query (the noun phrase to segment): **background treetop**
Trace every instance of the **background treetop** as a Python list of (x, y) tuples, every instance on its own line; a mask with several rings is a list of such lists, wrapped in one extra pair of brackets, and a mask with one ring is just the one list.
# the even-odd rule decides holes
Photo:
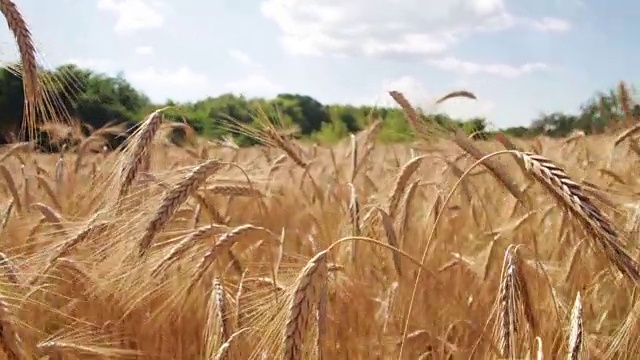
[[(55, 109), (62, 109), (69, 117), (96, 128), (115, 122), (134, 123), (143, 119), (146, 114), (161, 106), (172, 105), (166, 116), (175, 121), (185, 121), (204, 137), (219, 138), (229, 134), (229, 127), (224, 124), (229, 117), (245, 124), (253, 124), (256, 109), (269, 109), (283, 126), (295, 128), (301, 137), (323, 142), (333, 142), (364, 128), (375, 119), (380, 119), (383, 124), (378, 139), (384, 142), (407, 141), (413, 139), (413, 134), (401, 110), (394, 107), (359, 106), (344, 104), (323, 104), (309, 96), (284, 92), (271, 99), (251, 98), (230, 93), (186, 103), (177, 103), (170, 100), (163, 104), (155, 104), (143, 93), (136, 89), (120, 74), (112, 76), (81, 68), (73, 64), (66, 64), (44, 74), (49, 80), (50, 99), (56, 99)], [(566, 136), (577, 130), (590, 134), (601, 133), (610, 129), (629, 125), (634, 120), (624, 114), (633, 114), (633, 118), (640, 116), (640, 106), (631, 100), (633, 91), (622, 81), (617, 88), (604, 92), (599, 92), (585, 101), (578, 112), (574, 114), (556, 112), (542, 114), (527, 125), (509, 128), (501, 130), (514, 137), (528, 137), (543, 134), (556, 137)], [(4, 116), (0, 124), (2, 134), (18, 131), (24, 114), (24, 93), (22, 80), (8, 68), (1, 68), (0, 73), (0, 107)], [(456, 119), (444, 114), (436, 113), (425, 115), (429, 120), (460, 127), (467, 133), (489, 130), (489, 119), (481, 118)], [(249, 144), (252, 140), (242, 135), (234, 134), (239, 144)], [(41, 117), (52, 116), (45, 113)]]

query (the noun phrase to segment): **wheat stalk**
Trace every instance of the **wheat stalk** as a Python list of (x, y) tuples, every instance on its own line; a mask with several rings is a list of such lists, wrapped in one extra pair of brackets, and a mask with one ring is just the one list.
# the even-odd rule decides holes
[[(349, 203), (349, 214), (352, 227), (352, 236), (359, 236), (361, 232), (360, 223), (360, 205), (355, 186), (351, 183), (348, 183), (349, 188), (350, 192)], [(352, 261), (356, 261), (358, 254), (358, 242), (351, 242), (351, 257)]]
[(216, 185), (207, 189), (210, 193), (218, 195), (230, 196), (237, 197), (251, 197), (255, 198), (264, 197), (264, 194), (259, 190), (249, 186), (229, 185)]
[(230, 351), (231, 345), (234, 341), (236, 339), (245, 332), (251, 330), (250, 328), (244, 328), (239, 330), (234, 333), (221, 345), (212, 360), (221, 360), (228, 359)]

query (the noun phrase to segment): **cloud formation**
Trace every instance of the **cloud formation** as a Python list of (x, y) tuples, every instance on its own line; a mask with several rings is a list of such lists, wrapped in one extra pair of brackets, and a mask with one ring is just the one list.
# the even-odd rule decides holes
[(265, 96), (272, 97), (276, 95), (276, 93), (283, 90), (282, 86), (274, 82), (265, 76), (260, 74), (254, 74), (245, 77), (239, 80), (229, 82), (225, 85), (225, 89), (234, 93), (242, 93), (251, 96)]
[(566, 20), (548, 17), (540, 19), (517, 16), (508, 10), (504, 0), (451, 0), (447, 1), (427, 0), (351, 0), (347, 1), (329, 0), (265, 0), (261, 7), (263, 15), (277, 24), (282, 32), (280, 40), (285, 49), (293, 54), (348, 56), (359, 56), (375, 58), (416, 57), (422, 58), (445, 53), (461, 40), (475, 33), (498, 31), (516, 27), (523, 27), (539, 31), (555, 32), (568, 30), (571, 26)]
[(229, 51), (228, 49), (228, 54), (232, 59), (236, 61), (236, 62), (248, 67), (255, 68), (262, 68), (262, 64), (259, 63), (253, 60), (250, 55), (240, 50), (236, 49), (230, 49)]
[(151, 46), (139, 46), (134, 51), (136, 55), (152, 55), (154, 52), (154, 48)]
[(165, 14), (166, 6), (161, 2), (150, 0), (98, 0), (97, 6), (99, 10), (104, 11), (111, 12), (115, 14), (117, 18), (114, 29), (118, 34), (129, 34), (141, 30), (158, 28), (164, 25), (165, 21)]
[(126, 72), (127, 77), (136, 88), (143, 89), (150, 98), (155, 101), (165, 101), (167, 94), (180, 94), (172, 100), (181, 101), (187, 101), (200, 98), (205, 94), (211, 91), (210, 80), (204, 75), (196, 72), (186, 66), (182, 66), (175, 69), (158, 68), (153, 66), (150, 66), (143, 69)]
[(465, 75), (488, 74), (510, 79), (514, 79), (533, 72), (547, 70), (551, 67), (544, 63), (537, 62), (533, 63), (526, 63), (522, 65), (516, 66), (500, 63), (477, 63), (468, 61), (464, 61), (454, 57), (447, 57), (438, 59), (429, 60), (428, 63), (440, 69), (453, 72), (458, 74)]

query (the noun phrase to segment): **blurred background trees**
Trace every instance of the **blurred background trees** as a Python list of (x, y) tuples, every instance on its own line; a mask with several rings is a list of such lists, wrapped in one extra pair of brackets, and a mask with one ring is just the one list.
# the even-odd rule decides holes
[[(334, 104), (323, 104), (310, 96), (286, 93), (277, 95), (274, 99), (250, 98), (233, 94), (224, 94), (188, 103), (176, 103), (168, 100), (165, 104), (153, 104), (145, 94), (135, 89), (122, 75), (111, 76), (80, 68), (73, 64), (67, 64), (45, 74), (52, 99), (58, 101), (56, 107), (66, 109), (69, 117), (96, 128), (112, 123), (134, 123), (143, 119), (145, 115), (159, 106), (173, 105), (166, 115), (172, 120), (188, 122), (200, 135), (211, 138), (220, 138), (229, 134), (227, 119), (232, 118), (245, 124), (254, 124), (253, 116), (259, 108), (275, 116), (284, 127), (295, 127), (300, 137), (323, 142), (334, 142), (362, 129), (376, 119), (380, 119), (383, 124), (378, 139), (385, 142), (409, 141), (414, 136), (400, 109)], [(555, 137), (564, 137), (578, 129), (590, 135), (631, 125), (640, 115), (640, 106), (631, 100), (631, 91), (627, 85), (621, 83), (616, 89), (596, 94), (585, 102), (577, 113), (573, 114), (555, 112), (542, 114), (528, 125), (501, 129), (512, 136), (521, 137), (536, 136), (542, 134)], [(0, 122), (0, 134), (5, 135), (19, 130), (22, 118), (24, 101), (21, 79), (5, 68), (0, 68), (0, 108), (3, 116)], [(455, 119), (443, 114), (427, 114), (426, 120), (459, 127), (468, 134), (487, 130), (488, 120), (483, 118)], [(235, 135), (239, 144), (250, 144), (250, 139)]]

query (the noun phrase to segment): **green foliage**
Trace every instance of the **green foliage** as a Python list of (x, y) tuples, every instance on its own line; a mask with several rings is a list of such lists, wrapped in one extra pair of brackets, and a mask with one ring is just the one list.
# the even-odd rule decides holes
[(515, 137), (523, 138), (531, 136), (532, 134), (531, 130), (528, 128), (523, 126), (519, 126), (517, 127), (513, 127), (506, 129), (505, 128), (505, 133), (510, 136)]
[(24, 110), (24, 94), (22, 86), (22, 82), (20, 78), (9, 71), (3, 69), (0, 72), (0, 107), (2, 116), (0, 122), (0, 133), (5, 134), (12, 132), (16, 134), (19, 132)]
[(61, 86), (57, 86), (55, 97), (67, 102), (67, 110), (74, 116), (94, 127), (100, 127), (111, 121), (134, 121), (139, 120), (143, 109), (152, 105), (148, 97), (135, 89), (127, 82), (121, 74), (115, 77), (111, 77), (106, 75), (92, 72), (70, 64), (58, 68), (51, 76)]
[[(274, 99), (248, 98), (240, 95), (224, 94), (188, 103), (177, 103), (169, 100), (164, 104), (153, 104), (146, 95), (135, 89), (120, 75), (113, 77), (69, 64), (46, 73), (46, 82), (56, 105), (65, 109), (72, 116), (96, 128), (111, 122), (136, 122), (158, 107), (169, 106), (165, 113), (168, 118), (174, 121), (185, 121), (200, 135), (210, 138), (219, 138), (230, 134), (230, 125), (235, 122), (256, 127), (257, 112), (262, 111), (281, 126), (287, 128), (296, 128), (303, 139), (310, 139), (325, 143), (333, 143), (363, 129), (378, 118), (383, 122), (377, 139), (384, 142), (402, 142), (414, 140), (414, 133), (401, 110), (397, 108), (376, 108), (368, 106), (338, 105), (324, 105), (312, 97), (296, 94), (279, 94)], [(542, 115), (533, 121), (529, 127), (520, 126), (502, 130), (508, 134), (517, 137), (526, 137), (544, 134), (551, 136), (565, 136), (577, 129), (590, 133), (603, 132), (609, 125), (623, 120), (619, 98), (613, 90), (607, 93), (599, 93), (583, 105), (578, 114), (551, 113)], [(21, 80), (6, 69), (0, 69), (0, 106), (3, 116), (0, 122), (0, 134), (14, 133), (22, 118), (24, 104)], [(485, 118), (455, 119), (443, 114), (428, 114), (422, 120), (435, 123), (448, 128), (460, 128), (467, 134), (486, 131), (487, 123)], [(242, 145), (254, 144), (255, 140), (245, 134), (234, 133), (235, 140)], [(633, 110), (640, 114), (640, 107), (636, 105)]]

